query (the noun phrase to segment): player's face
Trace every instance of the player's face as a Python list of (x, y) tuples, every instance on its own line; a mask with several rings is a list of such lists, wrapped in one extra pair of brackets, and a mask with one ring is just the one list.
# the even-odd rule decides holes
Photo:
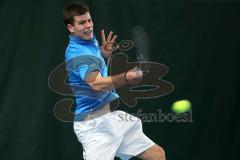
[(86, 14), (77, 16), (74, 16), (74, 23), (73, 25), (69, 24), (68, 27), (68, 28), (72, 35), (77, 36), (85, 40), (91, 40), (93, 37), (93, 24), (92, 19), (88, 11)]

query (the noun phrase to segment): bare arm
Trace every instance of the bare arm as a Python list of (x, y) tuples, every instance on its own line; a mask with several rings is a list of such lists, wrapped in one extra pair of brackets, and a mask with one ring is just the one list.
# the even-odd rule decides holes
[(135, 69), (131, 69), (133, 70), (129, 70), (126, 74), (125, 72), (117, 75), (105, 77), (102, 77), (100, 72), (99, 71), (95, 71), (90, 73), (86, 80), (86, 83), (93, 89), (97, 91), (101, 91), (115, 89), (124, 85), (129, 84), (136, 84), (140, 82), (142, 78), (142, 71), (137, 70)]

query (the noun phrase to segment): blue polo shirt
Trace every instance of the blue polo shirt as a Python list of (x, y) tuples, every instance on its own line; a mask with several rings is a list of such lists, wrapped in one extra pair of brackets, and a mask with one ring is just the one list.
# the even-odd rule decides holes
[(79, 120), (84, 119), (85, 116), (90, 112), (100, 108), (110, 102), (119, 97), (115, 90), (101, 91), (96, 91), (91, 88), (85, 81), (91, 71), (99, 71), (103, 77), (107, 77), (107, 67), (103, 58), (100, 52), (99, 46), (95, 36), (90, 40), (84, 40), (78, 37), (70, 35), (69, 38), (69, 43), (66, 50), (65, 54), (66, 68), (68, 75), (68, 81), (74, 96), (75, 96), (76, 100), (75, 120)]

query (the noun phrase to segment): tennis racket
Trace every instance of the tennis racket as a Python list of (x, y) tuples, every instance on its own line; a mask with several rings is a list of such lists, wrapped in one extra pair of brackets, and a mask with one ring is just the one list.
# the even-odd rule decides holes
[(137, 26), (133, 28), (131, 32), (132, 34), (132, 38), (134, 46), (135, 53), (136, 55), (136, 59), (138, 62), (138, 69), (142, 70), (144, 75), (145, 74), (148, 72), (149, 72), (149, 65), (147, 63), (149, 62), (150, 52), (150, 41), (147, 33), (144, 28), (140, 26)]

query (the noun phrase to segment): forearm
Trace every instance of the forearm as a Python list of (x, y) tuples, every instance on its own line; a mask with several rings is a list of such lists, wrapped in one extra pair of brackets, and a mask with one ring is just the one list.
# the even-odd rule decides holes
[(117, 75), (105, 77), (98, 77), (92, 82), (88, 84), (93, 88), (93, 89), (97, 91), (101, 91), (115, 89), (124, 85), (128, 83), (127, 82), (125, 78), (125, 73), (122, 73)]

